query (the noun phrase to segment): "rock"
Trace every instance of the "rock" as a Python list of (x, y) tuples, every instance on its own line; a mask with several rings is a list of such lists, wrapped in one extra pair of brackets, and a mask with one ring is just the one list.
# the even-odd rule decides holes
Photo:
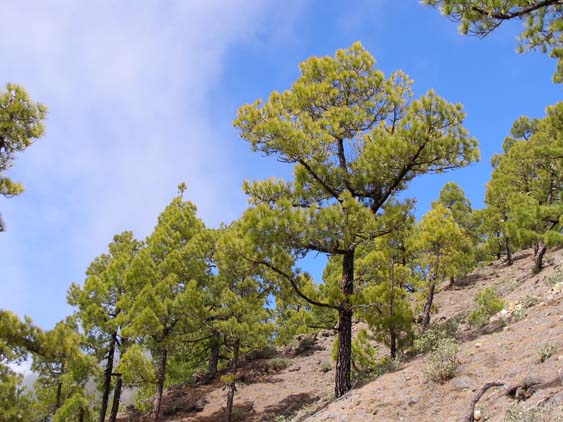
[(300, 366), (293, 366), (288, 369), (288, 372), (296, 372), (301, 370)]
[(477, 421), (481, 420), (481, 411), (480, 409), (476, 409), (474, 412), (474, 420)]
[(208, 400), (204, 398), (201, 398), (194, 403), (192, 408), (194, 412), (200, 412), (204, 410), (205, 406), (208, 402)]
[(481, 348), (482, 347), (481, 343), (475, 343), (475, 348)]
[(413, 397), (409, 397), (407, 400), (408, 407), (409, 406), (413, 406), (418, 403), (418, 400), (417, 399)]

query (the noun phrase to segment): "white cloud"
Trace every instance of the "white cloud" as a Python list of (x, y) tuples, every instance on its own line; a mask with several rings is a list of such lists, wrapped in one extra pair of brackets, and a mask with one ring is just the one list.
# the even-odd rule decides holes
[[(227, 115), (221, 123), (212, 120), (208, 94), (222, 74), (226, 52), (236, 43), (256, 41), (257, 34), (279, 41), (289, 35), (296, 15), (291, 4), (254, 0), (222, 1), (215, 0), (139, 1), (33, 1), (3, 2), (0, 8), (4, 23), (0, 26), (0, 80), (11, 81), (24, 85), (32, 97), (48, 105), (47, 135), (19, 157), (11, 176), (27, 185), (23, 197), (0, 201), (0, 207), (10, 231), (0, 236), (0, 256), (3, 274), (0, 280), (0, 307), (9, 307), (20, 313), (40, 314), (39, 321), (51, 323), (64, 315), (64, 292), (71, 281), (80, 281), (85, 265), (96, 255), (102, 252), (114, 233), (131, 228), (140, 236), (145, 236), (153, 226), (157, 215), (173, 195), (178, 182), (187, 181), (189, 198), (194, 200), (205, 220), (211, 224), (236, 217), (237, 207), (229, 207), (229, 203), (241, 202), (239, 170), (232, 163), (230, 139), (220, 139), (233, 117)], [(57, 309), (43, 309), (40, 302), (50, 298)], [(42, 298), (29, 298), (38, 293)]]

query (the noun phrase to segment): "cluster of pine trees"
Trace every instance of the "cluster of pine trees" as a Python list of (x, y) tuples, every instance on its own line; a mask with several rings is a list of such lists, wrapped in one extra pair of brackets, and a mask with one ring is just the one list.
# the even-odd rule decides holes
[[(408, 76), (399, 71), (387, 76), (375, 68), (375, 60), (358, 42), (330, 57), (313, 57), (300, 64), (300, 75), (290, 89), (240, 108), (233, 125), (254, 150), (292, 166), (292, 177), (243, 183), (250, 205), (236, 222), (210, 229), (197, 217), (195, 205), (184, 199), (185, 184), (160, 215), (153, 232), (143, 241), (127, 231), (115, 236), (105, 252), (90, 263), (83, 283), (70, 285), (67, 300), (75, 312), (47, 332), (5, 310), (0, 311), (0, 421), (115, 421), (125, 388), (135, 391), (137, 407), (152, 421), (159, 421), (163, 391), (167, 386), (186, 382), (196, 374), (204, 381), (220, 377), (226, 388), (226, 421), (231, 419), (239, 361), (245, 353), (273, 344), (286, 345), (294, 335), (328, 328), (336, 333), (335, 397), (340, 397), (352, 388), (351, 378), (367, 336), (388, 346), (392, 359), (406, 351), (431, 322), (437, 288), (451, 288), (481, 262), (504, 257), (510, 266), (515, 249), (534, 247), (536, 272), (541, 270), (547, 249), (563, 242), (563, 102), (550, 107), (543, 119), (518, 118), (503, 145), (503, 152), (492, 158), (493, 171), (486, 190), (485, 208), (474, 211), (460, 186), (447, 182), (429, 211), (417, 222), (413, 215), (414, 203), (403, 194), (411, 180), (427, 174), (440, 173), (467, 166), (479, 159), (476, 140), (467, 134), (462, 105), (449, 103), (431, 91), (415, 99)], [(22, 88), (9, 84), (0, 98), (0, 174), (13, 163), (13, 153), (22, 150), (41, 134), (46, 107), (32, 102)], [(462, 22), (463, 27), (489, 31), (498, 25), (492, 15), (465, 8), (469, 1), (445, 1), (440, 2), (445, 13)], [(321, 282), (298, 268), (304, 257), (322, 253), (328, 258)], [(14, 366), (30, 357), (37, 377), (33, 390), (26, 390)], [(562, 4), (558, 1), (526, 12), (532, 16), (542, 10), (561, 24)], [(1, 177), (0, 194), (11, 195), (21, 192), (21, 187)], [(353, 339), (352, 322), (364, 321), (371, 330)], [(497, 14), (513, 13), (521, 2), (513, 1)], [(556, 57), (560, 50), (557, 43), (550, 53)]]

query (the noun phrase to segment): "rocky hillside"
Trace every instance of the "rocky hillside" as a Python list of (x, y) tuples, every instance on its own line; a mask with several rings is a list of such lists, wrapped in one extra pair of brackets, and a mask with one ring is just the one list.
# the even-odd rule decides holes
[[(499, 261), (478, 269), (453, 289), (441, 289), (436, 298), (439, 312), (432, 319), (438, 322), (458, 317), (461, 321), (474, 306), (476, 291), (491, 286), (506, 300), (505, 309), (493, 316), (485, 326), (477, 328), (461, 323), (457, 335), (460, 342), (459, 367), (456, 376), (442, 384), (427, 381), (424, 372), (427, 356), (419, 355), (406, 360), (396, 369), (360, 386), (339, 400), (334, 400), (332, 395), (334, 371), (331, 356), (332, 337), (327, 333), (321, 333), (311, 342), (302, 338), (293, 349), (273, 358), (244, 361), (235, 402), (237, 419), (241, 421), (378, 421), (463, 421), (469, 413), (470, 404), (484, 384), (495, 381), (505, 385), (486, 390), (475, 407), (475, 420), (503, 421), (508, 406), (517, 402), (521, 409), (563, 405), (563, 251), (552, 251), (548, 256), (546, 268), (538, 275), (531, 274), (532, 255), (529, 250), (515, 255), (514, 265), (510, 267)], [(166, 421), (222, 421), (225, 393), (218, 382), (210, 385), (172, 389), (166, 393), (163, 408)]]

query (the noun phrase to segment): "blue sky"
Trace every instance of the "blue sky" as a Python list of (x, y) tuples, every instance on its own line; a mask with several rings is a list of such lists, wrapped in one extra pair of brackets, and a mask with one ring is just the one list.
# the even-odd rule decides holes
[(297, 64), (312, 55), (327, 55), (358, 40), (376, 57), (378, 67), (386, 73), (402, 68), (413, 80), (417, 96), (431, 88), (450, 101), (463, 103), (467, 114), (466, 126), (480, 142), (482, 162), (469, 168), (438, 176), (425, 177), (410, 184), (408, 195), (417, 198), (417, 214), (423, 213), (446, 181), (455, 180), (478, 208), (490, 173), (489, 158), (499, 148), (513, 121), (520, 115), (542, 116), (546, 105), (561, 100), (562, 87), (550, 83), (555, 62), (540, 54), (519, 55), (514, 52), (519, 25), (511, 23), (484, 40), (459, 36), (455, 24), (414, 0), (373, 0), (341, 1), (300, 0), (276, 1), (243, 0), (95, 1), (91, 2), (22, 0), (0, 4), (3, 24), (0, 28), (0, 81), (23, 84), (33, 98), (49, 106), (46, 135), (19, 157), (9, 176), (25, 184), (26, 193), (13, 199), (0, 198), (0, 208), (9, 230), (0, 235), (0, 306), (32, 318), (46, 329), (71, 312), (64, 299), (70, 282), (81, 282), (87, 264), (104, 250), (114, 234), (130, 228), (141, 239), (151, 232), (158, 214), (172, 198), (180, 181), (188, 183), (187, 197), (198, 205), (199, 214), (209, 226), (238, 217), (247, 203), (240, 189), (243, 180), (288, 174), (288, 168), (252, 152), (231, 126), (238, 106), (266, 96), (273, 90), (287, 89), (298, 75)]

